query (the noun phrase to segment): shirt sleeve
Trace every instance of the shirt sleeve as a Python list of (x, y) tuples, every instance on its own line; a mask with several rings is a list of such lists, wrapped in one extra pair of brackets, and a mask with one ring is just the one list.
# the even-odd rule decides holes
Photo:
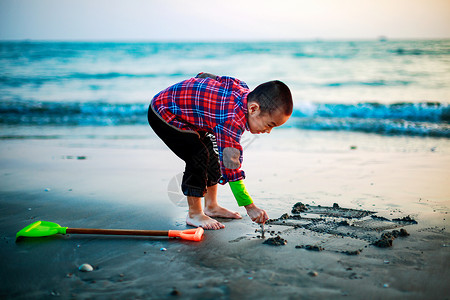
[(242, 134), (241, 130), (235, 128), (231, 126), (223, 125), (219, 124), (214, 128), (217, 146), (218, 148), (221, 172), (223, 180), (218, 183), (224, 184), (230, 181), (234, 181), (241, 180), (245, 178), (245, 172), (240, 169), (243, 159), (243, 149), (239, 142)]
[(229, 182), (229, 185), (236, 200), (239, 206), (245, 206), (249, 205), (253, 203), (252, 199), (248, 193), (242, 179), (237, 181), (235, 181)]

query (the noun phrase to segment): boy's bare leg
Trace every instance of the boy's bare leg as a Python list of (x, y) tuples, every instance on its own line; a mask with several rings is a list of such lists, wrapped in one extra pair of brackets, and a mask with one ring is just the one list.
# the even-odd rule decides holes
[(207, 216), (225, 218), (240, 219), (242, 218), (240, 214), (238, 212), (234, 212), (227, 209), (218, 205), (217, 196), (218, 184), (214, 185), (207, 188), (207, 192), (205, 195), (205, 205), (204, 212)]
[(224, 228), (225, 226), (219, 222), (206, 215), (203, 211), (200, 197), (194, 197), (188, 196), (187, 198), (188, 202), (189, 210), (188, 214), (186, 218), (186, 224), (196, 227), (201, 227), (204, 229), (210, 229), (215, 230)]

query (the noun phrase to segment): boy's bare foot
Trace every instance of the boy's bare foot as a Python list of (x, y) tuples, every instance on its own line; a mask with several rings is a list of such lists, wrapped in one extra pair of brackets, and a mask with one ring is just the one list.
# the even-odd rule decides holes
[(213, 230), (222, 229), (226, 227), (221, 223), (216, 220), (211, 218), (208, 216), (202, 213), (198, 214), (189, 214), (189, 212), (186, 218), (186, 223), (191, 226), (197, 227), (201, 227), (206, 230)]
[(204, 212), (207, 216), (212, 217), (228, 218), (235, 219), (241, 219), (242, 217), (238, 212), (234, 212), (227, 209), (223, 207), (219, 206), (216, 206), (212, 208), (205, 207), (204, 210)]

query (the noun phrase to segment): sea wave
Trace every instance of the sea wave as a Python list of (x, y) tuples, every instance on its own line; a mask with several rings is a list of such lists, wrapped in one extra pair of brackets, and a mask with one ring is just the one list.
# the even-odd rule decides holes
[(162, 73), (132, 73), (110, 72), (105, 72), (103, 73), (71, 73), (63, 75), (55, 76), (44, 75), (32, 76), (0, 76), (0, 85), (6, 87), (20, 87), (26, 85), (41, 85), (50, 82), (57, 82), (73, 80), (109, 80), (119, 78), (130, 78), (130, 79), (166, 77), (176, 77), (180, 76), (191, 77), (193, 74), (183, 74), (182, 72)]
[[(49, 83), (56, 83), (72, 81), (105, 81), (119, 79), (173, 78), (174, 77), (189, 78), (195, 75), (191, 73), (179, 71), (180, 72), (152, 73), (111, 72), (87, 73), (78, 72), (57, 75), (52, 75), (40, 74), (32, 76), (23, 76), (19, 75), (13, 76), (12, 75), (4, 76), (0, 75), (0, 87), (8, 87), (19, 88), (25, 86), (30, 86), (34, 87)], [(374, 79), (376, 80), (358, 81), (334, 81), (322, 83), (311, 83), (303, 82), (302, 85), (306, 87), (346, 88), (347, 87), (395, 87), (408, 86), (416, 83), (415, 81), (409, 80), (394, 80)]]
[(335, 82), (331, 82), (319, 85), (321, 86), (326, 87), (342, 87), (363, 86), (379, 87), (388, 86), (405, 86), (410, 85), (414, 82), (412, 81), (398, 80), (374, 80), (370, 81), (351, 81)]
[(354, 131), (392, 135), (428, 136), (441, 137), (450, 137), (450, 105), (434, 102), (412, 103), (401, 103), (391, 104), (369, 103), (346, 104), (305, 103), (295, 108), (289, 125), (297, 128), (317, 130), (339, 130)]
[[(358, 131), (394, 135), (404, 135), (446, 137), (450, 139), (450, 105), (441, 103), (402, 103), (392, 104), (368, 103), (344, 104), (304, 103), (295, 107), (292, 117), (286, 126), (303, 129), (324, 130), (337, 130)], [(9, 125), (20, 125), (43, 126), (47, 125), (68, 126), (108, 126), (131, 125), (142, 125), (147, 123), (147, 114), (148, 104), (142, 103), (127, 104), (123, 103), (111, 103), (95, 102), (83, 103), (73, 102), (69, 103), (61, 102), (5, 101), (0, 104), (0, 124)]]
[(399, 119), (371, 119), (349, 118), (293, 118), (289, 125), (293, 127), (312, 130), (331, 131), (353, 131), (389, 135), (420, 136), (450, 138), (450, 125), (445, 123), (419, 122), (410, 121)]
[(293, 115), (297, 117), (342, 118), (377, 119), (401, 119), (411, 121), (423, 121), (440, 123), (441, 122), (450, 122), (450, 105), (437, 102), (410, 103), (406, 102), (390, 104), (382, 104), (374, 102), (363, 102), (365, 103), (349, 104), (310, 103), (306, 103), (296, 106)]
[(70, 103), (54, 102), (44, 102), (23, 101), (19, 102), (6, 102), (0, 103), (0, 124), (21, 125), (89, 125), (98, 126), (121, 125), (143, 124), (146, 120), (146, 113), (148, 106), (147, 104), (114, 104), (98, 102), (96, 103), (82, 103), (74, 102)]

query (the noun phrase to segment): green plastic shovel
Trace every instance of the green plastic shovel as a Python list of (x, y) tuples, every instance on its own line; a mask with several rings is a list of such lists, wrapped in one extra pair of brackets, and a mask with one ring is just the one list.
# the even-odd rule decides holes
[(124, 235), (147, 236), (157, 236), (180, 237), (181, 239), (195, 241), (201, 241), (203, 236), (204, 230), (200, 227), (192, 229), (182, 230), (170, 230), (166, 231), (158, 230), (135, 230), (113, 229), (103, 229), (81, 228), (74, 228), (62, 227), (56, 223), (44, 221), (38, 221), (31, 224), (19, 231), (16, 235), (16, 241), (22, 237), (43, 237), (58, 234), (88, 234), (111, 235)]

